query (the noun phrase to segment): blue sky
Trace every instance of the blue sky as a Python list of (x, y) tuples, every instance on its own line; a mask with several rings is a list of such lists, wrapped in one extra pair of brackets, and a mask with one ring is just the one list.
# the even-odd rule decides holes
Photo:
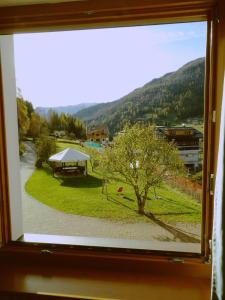
[(206, 34), (206, 22), (201, 22), (190, 23), (148, 26), (127, 27), (107, 29), (97, 29), (48, 33), (19, 34), (14, 36), (15, 65), (17, 85), (22, 91), (23, 97), (32, 102), (34, 106), (61, 106), (78, 104), (84, 102), (106, 102), (116, 100), (148, 82), (169, 72), (174, 71), (186, 63), (197, 58), (205, 56)]

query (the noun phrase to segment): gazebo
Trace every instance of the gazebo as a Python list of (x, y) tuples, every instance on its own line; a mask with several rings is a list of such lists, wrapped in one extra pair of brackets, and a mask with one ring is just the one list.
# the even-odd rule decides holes
[(53, 162), (53, 173), (59, 176), (68, 176), (87, 175), (87, 161), (90, 160), (90, 156), (86, 154), (71, 148), (66, 148), (66, 149), (50, 157), (48, 161)]

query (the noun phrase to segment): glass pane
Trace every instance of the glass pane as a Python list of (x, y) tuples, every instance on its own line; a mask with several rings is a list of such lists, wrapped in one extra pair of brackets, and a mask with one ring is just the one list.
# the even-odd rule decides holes
[(14, 36), (16, 77), (17, 81), (17, 99), (20, 145), (24, 233), (43, 234), (95, 238), (94, 243), (108, 246), (191, 252), (200, 253), (202, 208), (203, 130), (204, 116), (204, 80), (206, 33), (206, 22), (189, 23), (116, 28), (33, 34), (19, 34)]

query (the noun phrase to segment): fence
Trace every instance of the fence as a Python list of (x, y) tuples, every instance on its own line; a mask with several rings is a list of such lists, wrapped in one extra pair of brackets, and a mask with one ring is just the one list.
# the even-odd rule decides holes
[(189, 195), (195, 199), (199, 202), (202, 202), (202, 185), (201, 185), (198, 183), (192, 182), (191, 180), (184, 178), (176, 178), (172, 179), (169, 179), (168, 182), (172, 187), (176, 188), (185, 193)]

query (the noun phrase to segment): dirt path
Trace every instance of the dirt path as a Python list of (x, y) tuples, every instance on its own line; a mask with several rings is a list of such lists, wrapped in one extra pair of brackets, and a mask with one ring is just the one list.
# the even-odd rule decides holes
[[(194, 237), (198, 237), (199, 227), (194, 227), (190, 224), (186, 226), (180, 225), (179, 230), (166, 226), (164, 227), (162, 222), (158, 224), (153, 220), (149, 223), (144, 223), (128, 224), (121, 222), (115, 222), (91, 217), (87, 217), (63, 213), (45, 205), (36, 200), (26, 193), (24, 187), (26, 182), (33, 172), (35, 158), (33, 146), (31, 142), (25, 142), (26, 152), (21, 161), (22, 200), (23, 208), (23, 224), (25, 233), (33, 233), (57, 235), (76, 236), (81, 236), (106, 238), (129, 239), (136, 240), (138, 248), (138, 240), (147, 241), (150, 249), (185, 251), (197, 252), (200, 251), (200, 245)], [(188, 231), (196, 234), (197, 235), (189, 236)], [(190, 240), (185, 240), (185, 236), (190, 238)]]

